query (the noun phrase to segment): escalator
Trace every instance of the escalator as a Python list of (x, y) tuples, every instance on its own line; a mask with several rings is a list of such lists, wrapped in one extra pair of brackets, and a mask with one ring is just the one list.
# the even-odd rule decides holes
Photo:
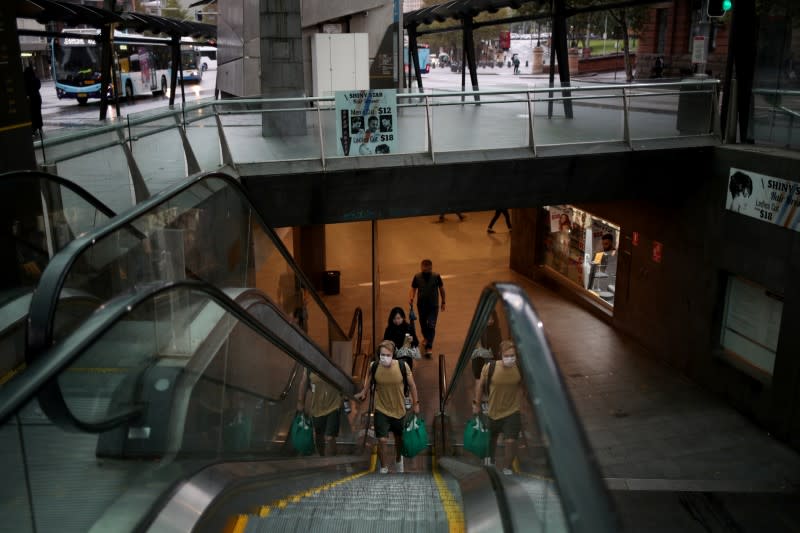
[[(545, 339), (542, 326), (523, 291), (513, 285), (495, 284), (484, 291), (451, 380), (446, 379), (444, 359), (440, 360), (440, 413), (431, 422), (431, 448), (415, 461), (423, 465), (413, 473), (376, 474), (372, 441), (331, 457), (299, 456), (287, 437), (299, 391), (296, 376), (300, 368), (316, 372), (348, 398), (356, 391), (349, 375), (333, 364), (326, 353), (264, 296), (254, 291), (235, 291), (230, 295), (199, 281), (148, 283), (113, 299), (29, 366), (25, 373), (0, 390), (0, 446), (6, 458), (6, 482), (0, 490), (0, 508), (6, 529), (16, 531), (463, 531), (619, 531), (614, 511)], [(463, 430), (473, 417), (471, 404), (476, 391), (472, 356), (493, 310), (499, 331), (518, 346), (521, 430), (512, 451), (508, 438), (499, 439), (494, 467), (465, 449)], [(74, 373), (104, 356), (107, 374), (120, 374), (112, 387), (103, 375)], [(338, 437), (352, 442), (362, 417), (355, 417)], [(509, 476), (500, 472), (502, 458), (512, 457)], [(146, 329), (153, 334), (145, 340), (131, 331)]]
[[(105, 224), (115, 213), (85, 190), (69, 181), (46, 173), (31, 171), (15, 171), (0, 175), (0, 249), (4, 258), (0, 273), (0, 387), (25, 367), (26, 326), (30, 301), (42, 273), (52, 257), (74, 239)], [(64, 312), (59, 323), (54, 326), (59, 331), (62, 326), (71, 329), (70, 324), (80, 321), (100, 304), (90, 295), (77, 291), (68, 290), (61, 295)]]
[[(316, 373), (350, 399), (366, 365), (356, 364), (358, 311), (348, 334), (343, 331), (291, 257), (291, 252), (254, 209), (236, 180), (214, 172), (176, 185), (66, 246), (49, 263), (31, 300), (26, 371), (0, 390), (0, 448), (6, 459), (8, 483), (0, 491), (0, 513), (12, 531), (297, 531), (311, 527), (326, 531), (461, 531), (618, 531), (614, 511), (537, 319), (526, 296), (516, 286), (498, 285), (486, 288), (450, 382), (445, 377), (446, 361), (440, 360), (440, 408), (435, 420), (427, 420), (432, 443), (408, 473), (383, 475), (375, 473), (374, 443), (365, 402), (343, 418), (336, 457), (299, 456), (289, 439), (302, 371)], [(489, 314), (496, 316), (492, 326), (518, 345), (521, 386), (520, 438), (498, 440), (494, 464), (467, 451), (462, 434), (472, 418), (475, 383), (472, 355), (489, 326)], [(85, 295), (96, 305), (91, 315), (72, 321), (64, 299), (71, 291)]]
[(70, 333), (70, 328), (55, 329), (66, 309), (62, 303), (63, 292), (71, 290), (90, 295), (99, 305), (142, 284), (165, 281), (201, 280), (217, 288), (233, 289), (257, 289), (279, 305), (280, 309), (343, 367), (351, 367), (353, 357), (360, 349), (360, 321), (354, 321), (347, 333), (338, 323), (292, 258), (291, 243), (284, 243), (255, 210), (238, 181), (224, 173), (209, 173), (182, 182), (139, 204), (102, 227), (69, 243), (47, 266), (32, 300), (27, 349), (28, 358), (33, 360)]

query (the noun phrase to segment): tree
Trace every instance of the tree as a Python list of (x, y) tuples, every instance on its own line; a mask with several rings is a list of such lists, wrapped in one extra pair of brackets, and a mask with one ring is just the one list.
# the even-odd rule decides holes
[(609, 16), (614, 20), (618, 28), (620, 36), (623, 41), (623, 56), (627, 82), (633, 82), (633, 68), (630, 56), (630, 33), (633, 32), (638, 34), (648, 14), (648, 7), (630, 8), (612, 9), (608, 11)]
[(190, 16), (188, 12), (178, 3), (178, 0), (167, 0), (165, 5), (162, 9), (162, 16), (175, 19), (182, 20), (189, 20)]

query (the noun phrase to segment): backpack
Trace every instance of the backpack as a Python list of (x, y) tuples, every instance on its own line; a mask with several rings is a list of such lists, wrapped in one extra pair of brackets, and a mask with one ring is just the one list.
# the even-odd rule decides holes
[(486, 382), (484, 384), (484, 391), (487, 397), (489, 396), (490, 385), (495, 369), (497, 360), (492, 360), (488, 362), (489, 368)]
[[(404, 386), (403, 393), (404, 396), (408, 396), (408, 381), (406, 368), (406, 364), (402, 360), (398, 360), (398, 362), (402, 377)], [(376, 387), (375, 376), (379, 362), (373, 361), (370, 368), (370, 390), (371, 394), (374, 393)]]

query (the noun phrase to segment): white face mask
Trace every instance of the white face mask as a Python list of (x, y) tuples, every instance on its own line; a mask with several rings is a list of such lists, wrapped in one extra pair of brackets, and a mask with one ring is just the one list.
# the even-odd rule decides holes
[(503, 364), (505, 367), (509, 367), (514, 366), (516, 360), (516, 356), (505, 356), (501, 359), (503, 360)]
[(385, 367), (390, 367), (391, 365), (392, 360), (392, 356), (382, 355), (380, 355), (380, 364)]

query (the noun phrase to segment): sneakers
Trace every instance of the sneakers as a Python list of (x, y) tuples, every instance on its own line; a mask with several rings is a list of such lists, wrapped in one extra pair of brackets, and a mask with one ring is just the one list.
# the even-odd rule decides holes
[(459, 219), (459, 221), (461, 221), (465, 220), (466, 217), (460, 213), (457, 213), (457, 215)]
[(379, 474), (388, 474), (389, 470), (388, 467), (381, 467), (379, 470)]
[(426, 351), (425, 354), (425, 358), (428, 359), (432, 359), (432, 352), (430, 351)]
[(496, 232), (491, 228), (487, 228), (487, 233), (488, 233), (492, 234)]
[(493, 462), (491, 457), (485, 457), (483, 460), (483, 464), (486, 466), (493, 466)]
[(502, 471), (503, 474), (509, 476), (513, 474), (513, 472), (511, 469), (507, 468), (503, 468)]
[(395, 472), (398, 473), (404, 473), (404, 464), (403, 457), (401, 457), (399, 462), (395, 462)]

